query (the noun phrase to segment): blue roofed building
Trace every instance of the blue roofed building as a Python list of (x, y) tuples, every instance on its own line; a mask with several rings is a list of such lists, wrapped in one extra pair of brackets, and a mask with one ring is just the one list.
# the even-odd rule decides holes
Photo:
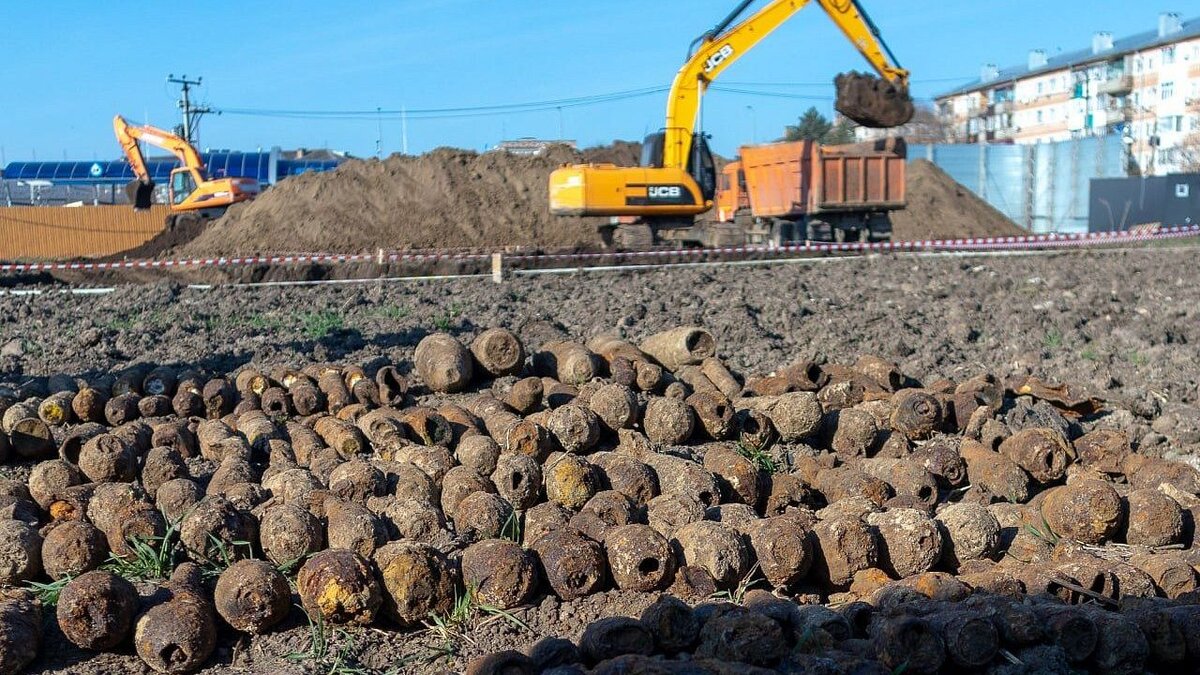
[(1132, 170), (1148, 175), (1160, 175), (1179, 171), (1200, 160), (1200, 18), (1185, 20), (1177, 13), (1162, 13), (1155, 29), (1119, 38), (1108, 32), (1095, 33), (1090, 47), (1051, 55), (1043, 50), (1032, 50), (1026, 63), (1001, 68), (991, 64), (984, 66), (979, 79), (935, 97), (938, 114), (946, 126), (949, 140), (960, 143), (1001, 143), (1034, 144), (1097, 136), (1120, 135), (1127, 149)]
[[(11, 162), (2, 168), (3, 184), (0, 188), (0, 204), (60, 204), (81, 201), (85, 203), (124, 203), (123, 187), (134, 178), (130, 165), (123, 159), (106, 161)], [(343, 153), (325, 150), (298, 150), (288, 151), (275, 148), (262, 152), (241, 152), (225, 150), (212, 150), (200, 154), (212, 178), (235, 177), (254, 178), (265, 186), (273, 185), (287, 177), (308, 172), (322, 172), (334, 169), (348, 157)], [(147, 166), (155, 183), (165, 190), (171, 171), (180, 165), (174, 157), (149, 157)]]

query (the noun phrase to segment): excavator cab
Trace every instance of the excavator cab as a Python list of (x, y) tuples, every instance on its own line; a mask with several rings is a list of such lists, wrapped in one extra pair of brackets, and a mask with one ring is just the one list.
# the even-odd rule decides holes
[(179, 205), (185, 202), (197, 188), (197, 181), (191, 170), (186, 167), (181, 167), (173, 170), (171, 174), (171, 178), (169, 186), (169, 197), (171, 205)]
[[(714, 159), (707, 141), (708, 136), (701, 131), (693, 135), (692, 149), (688, 156), (687, 171), (699, 188), (704, 200), (710, 201), (715, 197), (717, 176)], [(665, 130), (645, 136), (643, 143), (640, 166), (650, 168), (663, 168)]]

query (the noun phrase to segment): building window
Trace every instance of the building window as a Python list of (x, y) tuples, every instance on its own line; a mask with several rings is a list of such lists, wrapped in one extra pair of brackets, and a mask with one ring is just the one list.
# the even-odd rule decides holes
[(1174, 87), (1174, 82), (1164, 82), (1161, 86), (1161, 98), (1165, 101), (1174, 97), (1175, 90)]
[(1175, 63), (1176, 55), (1176, 50), (1175, 46), (1169, 46), (1162, 48), (1161, 53), (1163, 65), (1171, 65)]
[(1042, 110), (1038, 110), (1036, 113), (1036, 122), (1040, 124), (1044, 121), (1043, 120), (1044, 115)]
[(1200, 131), (1200, 116), (1190, 116), (1189, 129), (1191, 132), (1195, 132)]
[(1138, 74), (1142, 73), (1143, 69), (1143, 60), (1141, 56), (1134, 58), (1134, 73)]

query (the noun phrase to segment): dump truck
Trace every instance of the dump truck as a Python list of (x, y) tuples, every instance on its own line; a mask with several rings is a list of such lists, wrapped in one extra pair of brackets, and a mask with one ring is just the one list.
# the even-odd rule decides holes
[[(891, 238), (890, 212), (906, 207), (906, 145), (902, 138), (893, 138), (863, 143), (825, 146), (809, 140), (742, 146), (738, 160), (726, 164), (718, 178), (716, 224), (703, 224), (693, 236), (681, 242), (708, 245), (716, 238), (726, 243), (741, 238), (744, 243), (777, 244), (799, 241), (883, 241)], [(696, 242), (700, 236), (709, 240)]]

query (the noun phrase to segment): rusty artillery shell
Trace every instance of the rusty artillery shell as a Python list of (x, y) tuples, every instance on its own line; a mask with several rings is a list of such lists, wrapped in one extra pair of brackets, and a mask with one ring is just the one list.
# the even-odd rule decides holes
[(549, 453), (551, 444), (549, 433), (540, 425), (532, 421), (523, 419), (515, 414), (502, 403), (491, 397), (483, 396), (476, 399), (472, 411), (482, 419), (489, 435), (499, 444), (503, 451), (528, 455), (540, 462), (544, 460)]
[[(510, 454), (499, 456), (496, 468), (492, 474), (489, 484), (494, 486), (493, 490), (510, 503), (515, 509), (522, 510), (529, 509), (540, 501), (543, 485), (543, 476), (541, 467), (530, 457), (517, 454)], [(448, 487), (443, 484), (443, 496)]]
[(355, 423), (372, 446), (378, 449), (403, 445), (408, 442), (407, 433), (402, 421), (402, 414), (390, 408), (379, 408), (366, 413), (357, 419)]
[(330, 548), (350, 550), (364, 557), (371, 557), (375, 550), (387, 541), (388, 535), (386, 527), (380, 518), (364, 505), (350, 502), (346, 502), (330, 497), (323, 500), (326, 520), (326, 538)]
[(388, 543), (375, 553), (374, 561), (382, 583), (382, 609), (387, 617), (401, 626), (413, 626), (433, 615), (445, 615), (453, 608), (455, 599), (456, 575), (445, 555), (428, 544), (401, 541)]
[(892, 398), (894, 408), (890, 420), (891, 428), (913, 441), (928, 438), (943, 425), (943, 409), (937, 398), (922, 390), (916, 389), (904, 389), (897, 392)]
[(579, 404), (569, 404), (558, 407), (545, 415), (545, 426), (565, 452), (576, 454), (587, 453), (599, 440), (600, 421), (596, 414), (587, 407)]
[[(73, 427), (64, 434), (59, 444), (58, 454), (61, 459), (72, 464), (78, 464), (79, 454), (84, 443), (90, 439), (102, 433), (107, 433), (110, 429), (103, 424), (93, 423), (83, 423)], [(0, 433), (0, 437), (4, 437), (4, 433)]]
[(685, 326), (672, 329), (655, 334), (645, 339), (640, 346), (640, 350), (672, 372), (682, 366), (701, 364), (705, 359), (715, 356), (715, 341), (712, 335), (702, 328)]
[(708, 620), (700, 630), (698, 646), (695, 653), (696, 657), (761, 666), (773, 665), (785, 656), (788, 648), (780, 623), (760, 613), (736, 607)]
[(611, 529), (603, 539), (611, 575), (618, 588), (644, 592), (665, 589), (673, 579), (675, 563), (673, 551), (667, 539), (646, 524), (628, 524)]
[(628, 497), (637, 505), (642, 507), (659, 494), (659, 484), (655, 472), (647, 465), (633, 458), (610, 452), (598, 452), (588, 458), (600, 472), (603, 487), (620, 492)]
[(665, 494), (685, 495), (699, 501), (705, 508), (720, 503), (721, 491), (715, 477), (700, 464), (674, 456), (662, 454), (650, 454), (643, 457), (644, 462), (654, 470), (657, 476), (661, 492)]
[(19, 520), (0, 520), (0, 542), (4, 542), (4, 548), (0, 549), (0, 584), (14, 585), (33, 579), (42, 572), (42, 536), (33, 528)]
[(503, 397), (504, 404), (521, 414), (528, 414), (539, 408), (542, 403), (544, 391), (542, 377), (528, 377), (516, 381)]
[(137, 477), (137, 458), (127, 444), (113, 434), (100, 434), (86, 442), (82, 447), (79, 458), (79, 468), (91, 482), (129, 482)]
[(637, 399), (631, 388), (623, 384), (609, 383), (601, 386), (590, 397), (587, 405), (605, 428), (612, 432), (625, 428), (630, 428), (638, 422), (639, 409)]
[[(93, 495), (95, 488), (94, 484), (83, 484), (64, 489), (55, 495), (53, 500), (46, 510), (53, 521), (85, 519), (89, 502)], [(12, 507), (17, 507), (21, 504), (27, 504), (33, 507), (35, 523), (38, 519), (36, 512), (36, 506), (30, 500), (14, 498), (15, 502)], [(11, 514), (7, 517), (14, 517), (16, 514)]]
[(42, 421), (51, 426), (60, 426), (70, 423), (73, 419), (74, 415), (72, 407), (72, 403), (75, 393), (70, 391), (59, 391), (42, 400), (37, 409), (38, 415)]
[(701, 428), (709, 438), (720, 441), (729, 438), (735, 433), (736, 427), (734, 420), (735, 411), (731, 402), (716, 389), (705, 391), (697, 391), (685, 399), (685, 403), (693, 410)]
[(850, 497), (865, 497), (877, 506), (881, 506), (893, 496), (892, 488), (885, 482), (860, 470), (849, 467), (839, 467), (832, 469), (826, 469), (819, 471), (813, 483), (825, 497), (826, 501), (831, 505)]
[(524, 513), (522, 543), (527, 547), (549, 532), (561, 529), (567, 528), (574, 513), (555, 502), (547, 502), (538, 504)]
[[(479, 475), (471, 467), (459, 465), (450, 469), (443, 478), (440, 492), (439, 503), (444, 514), (453, 521), (459, 503), (466, 497), (475, 492), (496, 492), (496, 487), (489, 477)], [(540, 487), (540, 467), (538, 474)]]
[(323, 486), (309, 470), (301, 468), (291, 468), (273, 474), (263, 479), (263, 486), (271, 491), (274, 498), (281, 503), (288, 504), (297, 504), (303, 502), (316, 490)]
[(678, 553), (680, 565), (701, 567), (710, 574), (718, 587), (724, 589), (734, 588), (750, 570), (750, 551), (740, 534), (730, 526), (713, 521), (696, 521), (683, 526), (676, 530), (671, 540)]
[(1112, 486), (1101, 481), (1084, 479), (1055, 489), (1046, 496), (1041, 508), (1042, 516), (1055, 534), (1087, 544), (1098, 544), (1115, 537), (1123, 521), (1123, 511), (1120, 497)]
[[(353, 396), (346, 384), (342, 373), (334, 368), (320, 373), (316, 380), (316, 386), (321, 393), (321, 398), (325, 403), (324, 407), (331, 415), (335, 415), (343, 409), (351, 405), (354, 401)], [(294, 392), (293, 399), (298, 408), (300, 405)]]
[(475, 658), (470, 661), (464, 671), (465, 675), (533, 675), (539, 671), (530, 657), (514, 650), (504, 650), (484, 656)]
[(505, 527), (514, 516), (512, 505), (496, 494), (485, 492), (475, 492), (461, 500), (456, 510), (454, 522), (457, 533), (469, 541), (474, 541), (500, 537)]
[(1185, 627), (1170, 610), (1171, 604), (1158, 598), (1136, 599), (1129, 602), (1122, 603), (1121, 610), (1122, 615), (1134, 621), (1147, 639), (1148, 651), (1148, 662), (1155, 670), (1172, 671), (1182, 666), (1187, 656), (1187, 638), (1185, 634)]
[(1156, 489), (1143, 488), (1130, 492), (1126, 498), (1127, 519), (1124, 539), (1126, 544), (1153, 547), (1165, 546), (1182, 542), (1184, 533), (1184, 516), (1183, 511), (1175, 500)]
[(998, 549), (1000, 537), (1000, 524), (987, 508), (979, 504), (963, 503), (954, 503), (939, 510), (935, 518), (940, 525), (944, 543), (942, 562), (951, 569), (957, 569), (968, 562), (990, 558)]
[(682, 445), (693, 435), (695, 427), (695, 416), (692, 408), (678, 398), (654, 397), (647, 404), (643, 421), (643, 426), (647, 436), (652, 442), (665, 445)]
[(174, 394), (177, 382), (177, 374), (173, 368), (166, 366), (158, 366), (151, 370), (143, 379), (141, 390), (146, 396), (165, 396), (169, 397)]
[(375, 381), (379, 397), (380, 404), (387, 407), (400, 408), (405, 404), (408, 387), (408, 380), (395, 366), (387, 365), (376, 371)]
[(7, 673), (20, 673), (37, 656), (38, 648), (42, 641), (42, 605), (29, 591), (22, 589), (0, 589), (0, 634), (4, 635), (4, 640), (0, 645), (0, 671)]
[(990, 450), (977, 441), (964, 438), (960, 447), (960, 453), (966, 464), (969, 482), (995, 496), (1013, 502), (1027, 502), (1030, 495), (1029, 475), (1012, 461), (997, 452)]
[(571, 527), (595, 541), (602, 542), (608, 531), (616, 527), (639, 522), (640, 514), (638, 507), (622, 493), (612, 490), (603, 490), (594, 495), (568, 523)]
[(319, 616), (322, 620), (337, 624), (350, 623), (367, 626), (373, 622), (382, 604), (382, 593), (375, 575), (368, 561), (362, 556), (350, 550), (331, 548), (315, 554), (306, 561), (299, 571), (296, 586), (304, 609), (312, 616)]
[(784, 515), (756, 521), (747, 530), (747, 537), (754, 555), (765, 578), (774, 588), (787, 588), (796, 585), (808, 575), (813, 563), (812, 532), (801, 519)]
[(939, 484), (947, 488), (958, 488), (967, 481), (967, 471), (966, 464), (959, 453), (959, 442), (957, 438), (944, 436), (931, 440), (913, 452), (910, 456), (910, 461), (918, 463), (936, 479)]
[(291, 396), (283, 387), (268, 387), (260, 397), (260, 405), (263, 412), (272, 419), (285, 419), (295, 413), (292, 403)]
[(250, 394), (261, 395), (270, 385), (270, 381), (259, 369), (249, 366), (238, 371), (234, 376), (234, 386), (239, 393), (244, 396)]
[(1129, 456), (1123, 468), (1130, 485), (1136, 488), (1157, 488), (1164, 483), (1194, 495), (1200, 495), (1200, 471), (1182, 462), (1145, 457), (1141, 455), (1134, 454)]
[(49, 426), (35, 415), (16, 418), (9, 426), (8, 433), (8, 445), (18, 458), (28, 460), (37, 460), (46, 459), (52, 456), (56, 451), (52, 433)]
[(154, 671), (170, 673), (184, 673), (199, 669), (208, 659), (215, 647), (216, 639), (215, 613), (211, 605), (197, 591), (178, 589), (171, 583), (171, 599), (149, 608), (137, 618), (134, 631), (134, 645), (139, 657)]
[(173, 413), (173, 409), (171, 399), (165, 396), (159, 395), (147, 395), (138, 400), (137, 405), (140, 418), (156, 418), (165, 417)]
[(75, 577), (99, 567), (107, 560), (108, 554), (107, 542), (102, 532), (92, 525), (83, 521), (63, 521), (54, 524), (45, 532), (41, 550), (42, 568), (49, 577), (56, 580), (66, 577)]
[(139, 540), (152, 546), (159, 545), (166, 533), (167, 526), (163, 513), (145, 501), (134, 501), (128, 506), (113, 515), (111, 522), (101, 529), (105, 535), (109, 548), (114, 556), (127, 559), (133, 557), (135, 552), (132, 542)]
[(872, 529), (863, 521), (847, 517), (836, 517), (818, 522), (813, 528), (814, 538), (814, 563), (812, 573), (815, 580), (833, 587), (844, 587), (852, 581), (856, 572), (877, 566), (879, 559), (879, 543)]
[(733, 399), (741, 396), (743, 387), (738, 379), (726, 366), (721, 360), (715, 357), (709, 357), (702, 361), (700, 367), (702, 372), (713, 384), (722, 395), (729, 399)]
[(525, 349), (519, 338), (508, 329), (496, 327), (485, 330), (471, 342), (470, 351), (481, 370), (494, 377), (517, 374), (523, 367), (525, 360)]
[(401, 499), (391, 496), (369, 498), (366, 506), (379, 516), (384, 525), (389, 539), (404, 539), (419, 542), (430, 543), (438, 540), (441, 534), (447, 532), (447, 525), (445, 517), (441, 510), (431, 502), (423, 499)]
[(388, 459), (395, 463), (408, 463), (414, 465), (431, 478), (435, 483), (440, 481), (448, 470), (454, 466), (454, 459), (449, 450), (443, 446), (430, 446), (408, 445), (397, 448)]
[(28, 495), (43, 509), (47, 509), (61, 491), (84, 482), (84, 477), (81, 471), (75, 466), (61, 459), (44, 461), (37, 464), (31, 469), (28, 481)]
[(828, 446), (841, 457), (867, 456), (873, 450), (879, 435), (879, 431), (874, 417), (867, 412), (851, 408), (831, 412), (826, 418), (826, 427), (832, 430)]
[(1169, 553), (1162, 554), (1140, 553), (1130, 559), (1129, 563), (1150, 576), (1158, 590), (1167, 597), (1173, 599), (1193, 592), (1200, 588), (1196, 570), (1181, 556)]
[(786, 443), (792, 443), (816, 436), (821, 428), (823, 413), (815, 395), (809, 392), (791, 392), (782, 395), (770, 397), (742, 398), (736, 404), (739, 409), (745, 407), (753, 408), (764, 412), (771, 421), (772, 426), (778, 434), (780, 440)]
[(914, 509), (890, 509), (886, 512), (869, 514), (865, 521), (875, 528), (879, 545), (879, 566), (899, 580), (929, 571), (941, 560), (943, 549), (943, 540), (937, 524), (923, 513)]
[(700, 366), (694, 365), (686, 365), (679, 368), (674, 374), (675, 378), (679, 381), (683, 382), (693, 392), (710, 392), (720, 394), (716, 386), (703, 372)]
[(217, 419), (232, 412), (237, 402), (237, 393), (233, 385), (227, 378), (214, 378), (205, 383), (201, 393), (204, 405), (205, 415), (208, 419)]
[(200, 501), (183, 520), (179, 529), (179, 539), (192, 559), (198, 561), (228, 561), (252, 556), (252, 548), (258, 540), (258, 523), (251, 514), (238, 510), (232, 503), (221, 497), (209, 496)]
[(383, 495), (386, 488), (386, 481), (383, 473), (369, 462), (363, 459), (355, 458), (339, 465), (331, 472), (328, 487), (330, 494), (344, 501), (364, 503), (368, 497)]
[(650, 632), (659, 651), (665, 653), (676, 653), (691, 647), (698, 636), (700, 624), (690, 606), (678, 598), (671, 595), (664, 594), (642, 612), (639, 620)]
[(857, 466), (865, 473), (888, 483), (897, 497), (911, 497), (926, 507), (931, 507), (938, 502), (938, 488), (935, 478), (919, 464), (911, 460), (905, 459), (877, 458), (862, 459)]
[(628, 617), (606, 617), (593, 622), (586, 627), (580, 640), (580, 650), (587, 663), (597, 663), (625, 655), (648, 655), (654, 652), (654, 638), (648, 629), (636, 619)]
[(905, 673), (916, 673), (931, 675), (939, 672), (946, 659), (945, 644), (939, 631), (923, 618), (900, 615), (887, 618), (881, 617), (872, 622), (870, 631), (876, 650), (875, 655), (884, 666), (894, 671), (903, 667)]
[(168, 448), (174, 450), (183, 458), (189, 458), (199, 455), (199, 443), (196, 432), (192, 427), (189, 420), (176, 420), (159, 424), (153, 428), (150, 444), (152, 448)]
[(739, 441), (753, 448), (764, 449), (770, 446), (778, 435), (769, 417), (763, 412), (753, 409), (742, 409), (736, 411), (734, 417), (734, 423)]
[(290, 398), (291, 404), (297, 415), (306, 416), (312, 415), (327, 409), (326, 395), (312, 379), (302, 375), (300, 375), (291, 380), (290, 384), (285, 384)]
[(971, 669), (979, 669), (991, 662), (998, 652), (1000, 645), (999, 635), (992, 621), (985, 617), (976, 616), (966, 611), (939, 611), (926, 618), (940, 633), (947, 653), (952, 663), (962, 668)]
[(1098, 637), (1095, 648), (1090, 657), (1088, 663), (1093, 672), (1110, 673), (1143, 673), (1149, 657), (1149, 643), (1136, 622), (1120, 614), (1097, 610), (1089, 612), (1096, 626)]
[(601, 589), (606, 581), (606, 561), (602, 547), (597, 543), (569, 529), (559, 529), (547, 533), (533, 542), (532, 549), (540, 561), (548, 583), (555, 594), (564, 602), (588, 595)]
[(533, 600), (538, 589), (540, 578), (534, 556), (514, 542), (503, 539), (487, 539), (471, 545), (463, 552), (461, 564), (464, 584), (473, 591), (477, 601), (503, 609), (508, 609), (529, 603)]
[(324, 529), (321, 524), (308, 510), (297, 504), (280, 504), (268, 507), (262, 514), (260, 537), (262, 549), (267, 558), (277, 565), (293, 565), (323, 548), (325, 542)]
[(1096, 429), (1076, 439), (1073, 444), (1078, 463), (1105, 473), (1116, 474), (1122, 473), (1122, 467), (1131, 450), (1129, 438), (1125, 432), (1105, 429)]
[(401, 414), (400, 419), (404, 426), (408, 438), (425, 445), (440, 445), (447, 446), (452, 443), (454, 431), (449, 421), (433, 409), (424, 407), (415, 407), (407, 410)]
[(489, 436), (479, 435), (464, 437), (457, 445), (455, 449), (455, 457), (461, 465), (471, 468), (474, 472), (482, 476), (489, 476), (494, 471), (500, 456), (500, 445)]
[[(542, 402), (549, 411), (576, 401), (579, 396), (579, 389), (575, 386), (560, 382), (551, 377), (542, 377)], [(530, 414), (531, 419), (536, 415), (540, 424), (544, 421), (545, 411), (536, 411)]]
[(107, 650), (122, 642), (130, 633), (138, 603), (137, 592), (128, 581), (110, 572), (97, 570), (89, 572), (69, 581), (59, 594), (56, 610), (57, 622), (64, 635), (70, 642), (83, 649), (96, 650)]
[(109, 397), (101, 390), (90, 387), (84, 387), (70, 399), (73, 416), (81, 422), (105, 422), (104, 409)]
[(769, 489), (767, 476), (752, 462), (734, 449), (725, 445), (712, 445), (706, 452), (703, 459), (705, 469), (713, 475), (720, 489), (721, 502), (735, 502), (749, 505), (755, 509), (760, 509)]
[(893, 392), (901, 389), (905, 381), (904, 377), (899, 371), (895, 364), (875, 355), (863, 355), (855, 362), (854, 369), (868, 378), (885, 391)]
[(253, 634), (261, 634), (287, 617), (291, 604), (291, 595), (287, 580), (282, 573), (271, 564), (261, 560), (240, 560), (227, 567), (218, 577), (213, 596), (215, 608), (222, 619), (236, 630)]
[(369, 445), (360, 429), (352, 423), (332, 416), (325, 416), (316, 420), (313, 429), (321, 438), (327, 446), (333, 449), (344, 459), (348, 459), (369, 451)]
[(566, 341), (553, 341), (543, 344), (533, 358), (534, 369), (541, 375), (553, 377), (564, 384), (571, 385), (578, 385), (589, 381), (600, 374), (598, 358), (593, 352), (583, 345), (576, 342)]
[(1032, 427), (1019, 431), (1000, 444), (999, 451), (1031, 475), (1033, 479), (1043, 484), (1055, 481), (1062, 478), (1070, 461), (1070, 449), (1065, 440), (1057, 431), (1048, 428)]
[(547, 498), (560, 504), (569, 509), (579, 509), (599, 491), (599, 472), (587, 461), (577, 456), (564, 453), (557, 453), (548, 459), (543, 467), (543, 480)]

